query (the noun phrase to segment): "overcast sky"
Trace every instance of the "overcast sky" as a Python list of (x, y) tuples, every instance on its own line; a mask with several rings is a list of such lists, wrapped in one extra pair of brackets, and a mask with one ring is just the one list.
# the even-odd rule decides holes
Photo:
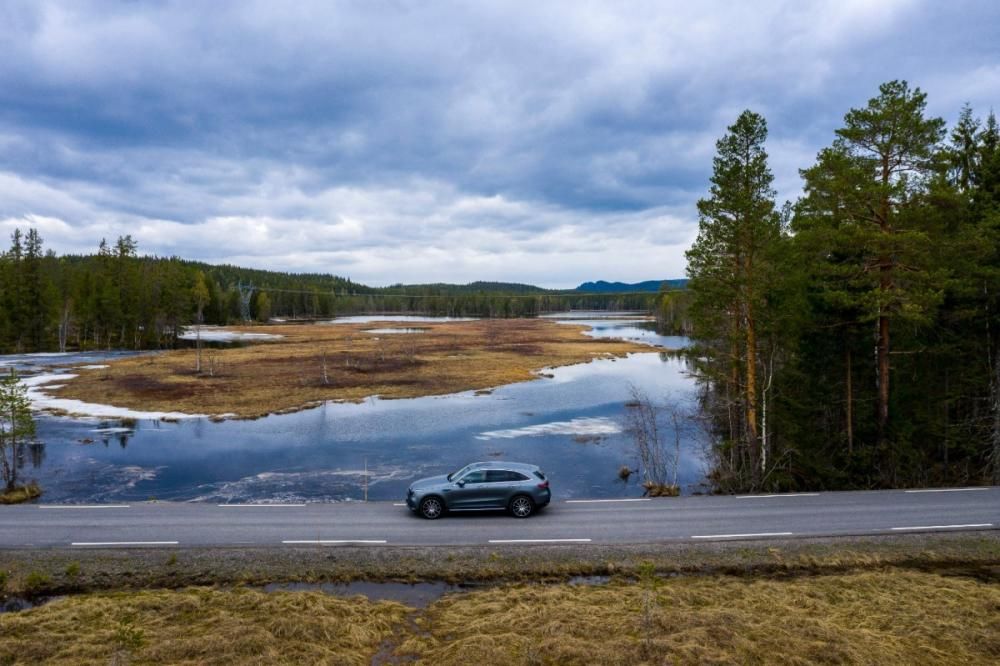
[(952, 122), (965, 101), (982, 116), (1000, 102), (1000, 1), (835, 0), (830, 2), (545, 2), (323, 1), (267, 2), (62, 2), (2, 0), (0, 4), (0, 233), (36, 226), (48, 247), (60, 253), (94, 252), (100, 239), (131, 233), (145, 253), (300, 272), (330, 272), (372, 285), (412, 282), (503, 280), (566, 288), (591, 279), (634, 281), (684, 276), (684, 252), (697, 232), (696, 200), (706, 194), (715, 142), (744, 107), (765, 114), (771, 128), (768, 146), (780, 201), (799, 195), (799, 173), (831, 139), (845, 112), (876, 94), (879, 82), (901, 77), (928, 92), (930, 111)]

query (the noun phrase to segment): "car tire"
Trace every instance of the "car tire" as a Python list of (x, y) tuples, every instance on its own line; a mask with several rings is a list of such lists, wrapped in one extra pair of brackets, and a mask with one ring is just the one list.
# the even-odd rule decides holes
[(437, 497), (427, 497), (421, 501), (418, 509), (421, 516), (426, 519), (431, 520), (439, 518), (444, 512), (444, 505), (441, 499)]
[(527, 518), (534, 512), (535, 506), (531, 498), (525, 495), (517, 495), (510, 501), (509, 510), (512, 515), (517, 518)]

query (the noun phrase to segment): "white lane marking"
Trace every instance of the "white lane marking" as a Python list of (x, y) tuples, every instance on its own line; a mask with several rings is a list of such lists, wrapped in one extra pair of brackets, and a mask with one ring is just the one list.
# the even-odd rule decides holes
[(651, 501), (651, 498), (629, 498), (625, 499), (601, 499), (579, 500), (566, 500), (565, 503), (601, 503), (624, 502), (646, 502)]
[(582, 543), (591, 542), (591, 539), (587, 538), (567, 538), (563, 539), (490, 539), (488, 543), (501, 544), (526, 543)]
[(757, 533), (735, 534), (700, 535), (694, 535), (689, 538), (696, 539), (710, 539), (733, 538), (763, 537), (782, 536), (790, 536), (794, 533), (788, 532), (772, 532), (768, 533)]
[(904, 493), (927, 493), (950, 492), (986, 491), (993, 489), (990, 487), (970, 487), (966, 488), (941, 488), (925, 489), (905, 490)]
[(248, 503), (244, 504), (217, 504), (218, 507), (232, 507), (236, 508), (251, 507), (305, 507), (304, 503), (291, 504), (273, 503)]
[(921, 526), (895, 527), (889, 528), (894, 531), (906, 531), (929, 530), (955, 529), (964, 528), (977, 528), (992, 527), (993, 523), (986, 523), (982, 524), (967, 524), (945, 525)]
[(301, 544), (323, 545), (334, 544), (385, 544), (388, 542), (384, 540), (283, 540), (282, 543), (294, 545)]
[(393, 503), (392, 507), (393, 506), (398, 507), (403, 507), (408, 505), (405, 503)]
[(38, 509), (121, 509), (130, 508), (130, 505), (39, 505)]
[(780, 494), (756, 495), (736, 496), (737, 499), (773, 498), (792, 497), (802, 497), (817, 496), (821, 493), (792, 493)]
[(89, 546), (148, 546), (171, 545), (178, 545), (178, 541), (123, 541), (119, 542), (72, 542), (70, 546), (80, 546), (84, 547)]

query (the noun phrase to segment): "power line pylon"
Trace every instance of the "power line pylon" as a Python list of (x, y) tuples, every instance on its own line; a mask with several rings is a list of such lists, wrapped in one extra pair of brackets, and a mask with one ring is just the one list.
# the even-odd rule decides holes
[(246, 285), (241, 282), (238, 282), (238, 289), (240, 296), (241, 317), (246, 322), (251, 321), (250, 305), (254, 290), (252, 282)]

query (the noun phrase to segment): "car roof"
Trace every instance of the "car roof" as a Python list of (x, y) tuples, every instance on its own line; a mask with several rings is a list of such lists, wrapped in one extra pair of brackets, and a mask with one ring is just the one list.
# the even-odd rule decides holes
[(518, 470), (534, 471), (539, 469), (538, 465), (516, 462), (493, 461), (471, 463), (468, 467), (472, 469), (495, 469)]

